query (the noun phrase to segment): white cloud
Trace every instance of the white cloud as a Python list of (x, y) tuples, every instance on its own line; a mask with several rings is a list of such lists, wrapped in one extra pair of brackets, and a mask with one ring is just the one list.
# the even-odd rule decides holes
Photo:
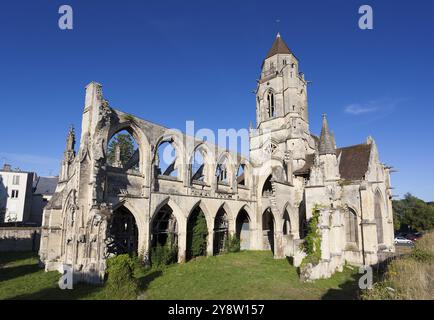
[(374, 112), (378, 110), (378, 108), (379, 107), (368, 104), (366, 105), (358, 104), (351, 104), (347, 106), (346, 106), (344, 110), (346, 113), (354, 115), (358, 115), (368, 113)]

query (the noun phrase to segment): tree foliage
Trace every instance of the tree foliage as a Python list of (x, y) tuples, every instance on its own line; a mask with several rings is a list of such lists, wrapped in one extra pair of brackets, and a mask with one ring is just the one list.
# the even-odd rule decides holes
[(131, 135), (127, 133), (120, 133), (113, 137), (109, 144), (108, 149), (108, 153), (107, 157), (109, 163), (113, 164), (115, 161), (116, 147), (119, 146), (120, 148), (120, 158), (122, 165), (126, 165), (134, 153), (134, 141)]
[(423, 231), (430, 230), (434, 228), (434, 205), (428, 204), (422, 200), (414, 196), (409, 193), (407, 193), (402, 200), (393, 200), (394, 224), (395, 230), (404, 231)]
[(188, 242), (188, 251), (189, 258), (192, 258), (206, 254), (207, 242), (208, 231), (206, 222), (206, 218), (202, 212), (196, 212), (191, 216), (189, 223)]

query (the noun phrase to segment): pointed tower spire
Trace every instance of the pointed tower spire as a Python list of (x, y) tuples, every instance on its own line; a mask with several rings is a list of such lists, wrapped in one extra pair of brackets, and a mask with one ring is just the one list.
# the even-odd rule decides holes
[(277, 54), (291, 54), (291, 51), (283, 40), (279, 32), (278, 32), (276, 36), (276, 38), (273, 44), (266, 57), (266, 59), (271, 57)]
[(327, 115), (323, 114), (323, 118), (322, 127), (319, 144), (319, 155), (332, 154), (336, 154), (336, 150), (334, 141), (334, 137), (332, 135), (329, 130), (327, 121), (326, 116)]
[(66, 151), (74, 151), (75, 145), (75, 132), (74, 127), (72, 124), (68, 133), (66, 147)]

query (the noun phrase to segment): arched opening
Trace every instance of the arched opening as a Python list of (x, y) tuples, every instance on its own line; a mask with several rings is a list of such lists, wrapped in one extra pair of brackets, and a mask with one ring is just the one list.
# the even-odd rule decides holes
[(270, 89), (267, 94), (267, 105), (268, 103), (267, 109), (269, 118), (273, 118), (276, 116), (275, 111), (275, 101), (274, 94)]
[(272, 187), (271, 178), (272, 180), (272, 175), (270, 175), (265, 182), (262, 189), (262, 197), (269, 197), (271, 196), (273, 191)]
[(241, 209), (238, 214), (236, 220), (236, 235), (239, 240), (240, 240), (240, 249), (243, 250), (249, 250), (250, 248), (250, 218), (248, 214), (245, 209)]
[(178, 224), (176, 219), (170, 206), (166, 204), (158, 211), (153, 219), (151, 233), (151, 245), (154, 249), (157, 245), (164, 246), (177, 247), (178, 241)]
[(213, 254), (216, 255), (226, 251), (227, 249), (226, 243), (228, 238), (228, 233), (229, 225), (228, 218), (226, 212), (223, 208), (220, 208), (215, 218), (214, 225)]
[(165, 141), (161, 142), (158, 146), (157, 152), (155, 155), (154, 167), (157, 176), (163, 176), (178, 177), (178, 172), (176, 164), (177, 160), (177, 155), (176, 150), (173, 145), (173, 140), (168, 140), (170, 141)]
[(112, 167), (121, 169), (125, 171), (129, 170), (138, 171), (140, 170), (140, 155), (138, 146), (135, 139), (130, 132), (126, 130), (122, 130), (115, 134), (110, 140), (108, 144), (107, 155), (107, 164)]
[(205, 183), (205, 170), (204, 155), (202, 151), (197, 148), (194, 152), (192, 158), (190, 168), (190, 182), (193, 183)]
[(109, 232), (107, 247), (107, 252), (112, 255), (127, 254), (137, 254), (138, 248), (138, 230), (135, 219), (131, 212), (123, 206), (122, 206), (116, 210), (115, 210), (110, 220), (108, 228)]
[(384, 243), (383, 233), (382, 204), (382, 198), (378, 191), (377, 192), (375, 196), (374, 209), (375, 220), (376, 222), (377, 238), (378, 244), (380, 244)]
[(205, 216), (199, 205), (192, 212), (188, 220), (187, 227), (187, 259), (191, 259), (200, 256), (206, 255), (208, 232), (206, 220)]
[(299, 206), (299, 213), (298, 211), (299, 217), (299, 233), (300, 239), (304, 239), (305, 238), (307, 234), (308, 226), (306, 215), (306, 211), (305, 200), (303, 199)]
[(228, 167), (228, 161), (226, 157), (223, 157), (216, 167), (216, 172), (217, 182), (220, 184), (224, 184), (228, 185), (229, 184)]
[(344, 226), (346, 237), (346, 242), (350, 244), (355, 244), (357, 243), (358, 231), (357, 220), (357, 216), (353, 209), (349, 208), (350, 209), (346, 212), (345, 213), (344, 222)]
[(245, 168), (245, 164), (240, 164), (238, 168), (237, 175), (237, 184), (240, 186), (246, 186)]
[(274, 254), (274, 218), (270, 208), (268, 208), (263, 214), (262, 219), (263, 241), (263, 246), (265, 250), (271, 250)]
[(283, 217), (283, 235), (290, 235), (291, 233), (291, 227), (290, 218), (288, 213), (286, 209), (285, 209)]

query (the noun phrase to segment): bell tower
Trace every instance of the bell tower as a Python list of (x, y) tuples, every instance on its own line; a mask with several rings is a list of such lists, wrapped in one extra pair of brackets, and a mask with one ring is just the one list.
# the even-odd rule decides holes
[(291, 131), (308, 131), (307, 81), (304, 78), (303, 73), (299, 72), (299, 61), (278, 33), (272, 46), (263, 62), (260, 77), (257, 84), (256, 95), (256, 121), (258, 129), (277, 129), (285, 126), (292, 129)]
[(294, 170), (301, 169), (306, 162), (306, 155), (315, 152), (315, 141), (309, 130), (308, 117), (307, 86), (309, 82), (304, 79), (304, 74), (299, 71), (299, 60), (289, 48), (279, 33), (278, 33), (262, 64), (260, 76), (257, 81), (256, 96), (256, 130), (251, 130), (250, 139), (251, 144), (250, 153), (251, 159), (259, 163), (262, 161), (260, 157), (261, 152), (270, 154), (275, 158), (286, 158), (284, 162)]

